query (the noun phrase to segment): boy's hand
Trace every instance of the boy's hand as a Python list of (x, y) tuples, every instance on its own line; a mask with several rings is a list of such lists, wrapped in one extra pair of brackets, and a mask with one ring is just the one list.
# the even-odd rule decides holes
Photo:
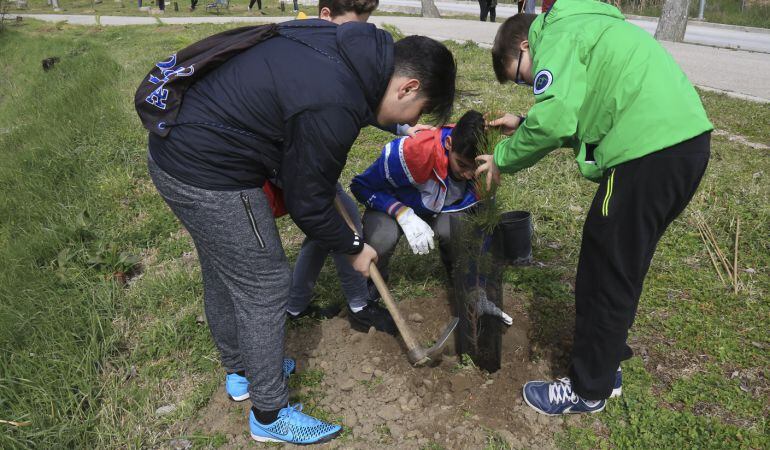
[(486, 171), (486, 182), (487, 190), (492, 190), (492, 182), (498, 185), (500, 184), (500, 171), (494, 160), (494, 155), (479, 155), (475, 160), (479, 165), (475, 173), (476, 177), (478, 177)]
[(497, 119), (488, 122), (487, 126), (492, 127), (497, 127), (501, 129), (502, 134), (509, 136), (516, 130), (522, 121), (522, 117), (510, 113), (506, 113), (505, 115)]
[(508, 326), (512, 325), (513, 319), (488, 299), (486, 293), (483, 289), (477, 288), (478, 290), (476, 308), (477, 316), (488, 315), (499, 318), (502, 322)]
[(436, 127), (429, 125), (419, 124), (414, 125), (416, 126), (409, 127), (406, 131), (406, 136), (413, 137), (420, 131), (428, 130), (432, 130), (436, 128)]
[(414, 212), (411, 208), (408, 208), (397, 216), (397, 221), (402, 229), (414, 254), (428, 254), (430, 250), (435, 248), (433, 239), (434, 233), (431, 227), (417, 215)]
[(370, 276), (369, 271), (370, 265), (377, 262), (378, 258), (376, 250), (368, 244), (364, 244), (363, 250), (359, 253), (354, 255), (349, 255), (349, 259), (353, 268), (367, 278)]

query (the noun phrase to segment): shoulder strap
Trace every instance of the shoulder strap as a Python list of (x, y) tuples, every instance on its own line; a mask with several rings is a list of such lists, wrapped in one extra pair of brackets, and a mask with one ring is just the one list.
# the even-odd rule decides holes
[(276, 36), (280, 27), (276, 24), (262, 25), (236, 28), (210, 36), (183, 49), (156, 64), (143, 79), (135, 94), (135, 107), (143, 126), (149, 131), (163, 137), (168, 136), (169, 128), (165, 125), (174, 123), (178, 114), (186, 90), (195, 82), (234, 56), (261, 42)]

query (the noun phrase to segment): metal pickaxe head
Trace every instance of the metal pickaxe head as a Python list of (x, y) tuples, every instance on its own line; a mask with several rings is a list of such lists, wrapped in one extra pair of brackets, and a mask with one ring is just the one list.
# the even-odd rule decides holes
[(435, 361), (441, 358), (444, 346), (453, 332), (456, 328), (459, 322), (459, 318), (454, 317), (446, 326), (434, 345), (427, 349), (421, 346), (417, 346), (409, 350), (407, 357), (414, 366), (423, 366), (431, 361)]

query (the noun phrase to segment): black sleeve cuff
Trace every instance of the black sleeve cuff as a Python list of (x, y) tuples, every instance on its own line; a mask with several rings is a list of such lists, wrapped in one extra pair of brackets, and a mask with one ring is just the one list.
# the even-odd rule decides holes
[(350, 233), (353, 238), (353, 244), (343, 253), (353, 255), (359, 254), (363, 249), (364, 245), (363, 241), (357, 233)]

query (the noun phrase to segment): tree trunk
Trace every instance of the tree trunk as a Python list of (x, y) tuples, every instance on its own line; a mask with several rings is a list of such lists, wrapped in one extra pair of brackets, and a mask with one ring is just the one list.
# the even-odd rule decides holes
[(421, 0), (421, 16), (431, 18), (439, 18), (440, 14), (433, 0)]
[(661, 16), (659, 20), (655, 34), (655, 38), (659, 40), (677, 42), (683, 42), (687, 23), (689, 4), (689, 0), (666, 0), (663, 6)]

